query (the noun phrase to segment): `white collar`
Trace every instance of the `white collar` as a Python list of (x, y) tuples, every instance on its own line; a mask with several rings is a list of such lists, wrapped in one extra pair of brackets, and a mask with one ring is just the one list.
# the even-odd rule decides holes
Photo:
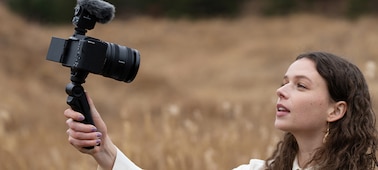
[(298, 159), (296, 155), (294, 162), (293, 161), (293, 166), (292, 170), (315, 170), (315, 168), (313, 167), (303, 168), (305, 169), (301, 168), (300, 167), (298, 161)]

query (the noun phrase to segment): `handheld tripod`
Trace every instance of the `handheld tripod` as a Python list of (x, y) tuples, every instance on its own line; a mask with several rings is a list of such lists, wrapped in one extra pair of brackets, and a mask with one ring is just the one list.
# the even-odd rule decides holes
[[(85, 93), (84, 89), (81, 84), (85, 83), (85, 78), (87, 77), (88, 73), (88, 72), (80, 70), (75, 70), (71, 69), (71, 79), (70, 77), (71, 82), (66, 87), (66, 92), (68, 95), (67, 100), (67, 104), (70, 105), (73, 110), (82, 113), (84, 116), (84, 120), (80, 122), (82, 122), (82, 123), (95, 125), (91, 115), (91, 112), (87, 97)], [(93, 146), (89, 147), (84, 147), (87, 149), (92, 149), (95, 147)]]

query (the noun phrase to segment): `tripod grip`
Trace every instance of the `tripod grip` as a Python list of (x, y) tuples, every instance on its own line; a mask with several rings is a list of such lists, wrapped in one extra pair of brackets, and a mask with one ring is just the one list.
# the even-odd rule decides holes
[[(95, 126), (91, 113), (90, 107), (83, 87), (80, 85), (69, 83), (66, 88), (66, 91), (68, 95), (67, 100), (67, 104), (70, 105), (73, 110), (83, 114), (83, 115), (85, 119), (82, 121), (81, 122), (85, 124), (91, 124)], [(84, 147), (87, 149), (93, 149), (94, 147), (95, 146), (92, 146), (88, 147)]]
[(67, 99), (67, 104), (70, 105), (73, 110), (83, 114), (83, 115), (85, 119), (82, 121), (81, 121), (82, 123), (95, 125), (91, 115), (90, 108), (88, 102), (87, 103), (86, 98), (85, 96), (85, 101), (83, 101), (84, 99), (81, 100), (77, 98), (72, 96), (68, 96)]

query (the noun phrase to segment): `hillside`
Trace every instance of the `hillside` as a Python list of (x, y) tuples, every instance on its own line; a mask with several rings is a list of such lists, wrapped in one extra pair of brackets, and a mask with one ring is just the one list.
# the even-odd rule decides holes
[[(327, 51), (344, 56), (359, 66), (366, 73), (373, 97), (377, 102), (378, 86), (375, 64), (378, 60), (378, 22), (376, 18), (365, 18), (355, 21), (302, 14), (287, 17), (263, 18), (248, 16), (232, 20), (218, 19), (192, 21), (188, 20), (173, 20), (139, 17), (127, 20), (115, 20), (105, 25), (98, 24), (88, 35), (106, 41), (138, 49), (141, 53), (141, 66), (135, 81), (129, 84), (117, 81), (98, 75), (91, 74), (84, 85), (108, 124), (110, 132), (116, 144), (138, 164), (147, 169), (230, 169), (242, 163), (247, 163), (250, 158), (265, 158), (279, 136), (279, 132), (273, 129), (275, 92), (287, 67), (298, 54), (307, 51)], [(93, 169), (97, 166), (90, 157), (81, 154), (72, 148), (67, 141), (65, 119), (62, 112), (68, 107), (65, 103), (66, 97), (64, 89), (69, 80), (69, 69), (45, 59), (51, 36), (67, 38), (74, 32), (70, 22), (63, 26), (49, 26), (29, 22), (13, 14), (0, 3), (0, 71), (1, 93), (0, 112), (0, 137), (2, 141), (0, 148), (1, 169)]]

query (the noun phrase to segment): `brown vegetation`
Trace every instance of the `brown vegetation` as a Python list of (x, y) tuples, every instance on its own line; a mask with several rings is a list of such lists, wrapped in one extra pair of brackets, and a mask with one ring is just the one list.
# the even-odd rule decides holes
[[(229, 169), (248, 162), (250, 158), (265, 158), (281, 134), (273, 128), (275, 100), (275, 90), (279, 85), (283, 74), (296, 55), (303, 52), (316, 50), (327, 51), (344, 56), (359, 66), (366, 73), (373, 97), (377, 98), (378, 84), (375, 67), (378, 57), (378, 22), (376, 18), (365, 18), (355, 21), (306, 15), (296, 15), (283, 18), (260, 18), (248, 16), (232, 20), (221, 19), (201, 20), (197, 21), (156, 19), (139, 17), (125, 21), (116, 20), (106, 25), (98, 25), (88, 35), (107, 41), (139, 49), (142, 55), (141, 68), (134, 82), (127, 84), (92, 74), (84, 85), (108, 124), (110, 133), (116, 144), (134, 161), (143, 168), (152, 170), (187, 169)], [(68, 37), (74, 32), (71, 25), (55, 27), (31, 23), (11, 13), (0, 4), (0, 80), (1, 84), (0, 121), (0, 169), (96, 169), (96, 164), (91, 158), (76, 151), (67, 141), (65, 119), (62, 112), (67, 108), (64, 89), (69, 80), (69, 69), (45, 60), (51, 36)]]

